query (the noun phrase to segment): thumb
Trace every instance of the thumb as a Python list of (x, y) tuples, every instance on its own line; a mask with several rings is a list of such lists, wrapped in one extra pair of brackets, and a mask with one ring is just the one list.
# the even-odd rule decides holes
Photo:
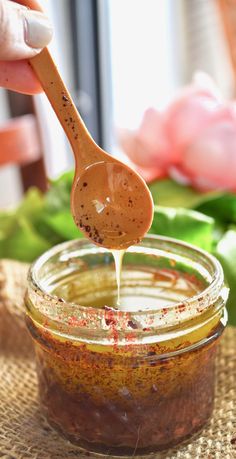
[(0, 60), (18, 60), (32, 57), (36, 54), (49, 43), (52, 37), (52, 27), (47, 17), (43, 13), (29, 9), (12, 1), (6, 0), (0, 0)]

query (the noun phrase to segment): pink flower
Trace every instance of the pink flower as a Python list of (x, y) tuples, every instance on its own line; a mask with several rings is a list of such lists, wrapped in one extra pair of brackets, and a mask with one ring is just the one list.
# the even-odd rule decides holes
[(152, 108), (149, 108), (145, 113), (141, 125), (137, 131), (121, 130), (119, 135), (120, 139), (120, 143), (123, 149), (140, 174), (143, 176), (146, 181), (151, 181), (162, 176), (166, 175), (168, 168), (172, 161), (172, 152), (170, 143), (165, 129), (163, 117), (159, 112)]
[(196, 138), (200, 135), (202, 131), (211, 121), (221, 106), (221, 102), (211, 90), (193, 85), (194, 86), (182, 90), (178, 97), (176, 97), (163, 114), (167, 134), (171, 143), (174, 153), (175, 162), (179, 163), (181, 160), (183, 150)]
[(121, 144), (124, 150), (143, 177), (149, 181), (164, 175), (169, 174), (179, 180), (189, 183), (202, 190), (222, 189), (236, 191), (236, 104), (222, 101), (217, 89), (208, 77), (202, 75), (194, 81), (193, 85), (183, 90), (161, 114), (154, 109), (148, 109), (145, 113), (140, 127), (136, 132), (122, 131)]
[(236, 191), (236, 118), (235, 105), (229, 104), (219, 110), (216, 116), (203, 128), (198, 136), (190, 142), (188, 146), (182, 151), (182, 162), (181, 167), (184, 174), (188, 176), (192, 184), (196, 187), (202, 190), (210, 190), (219, 189)]

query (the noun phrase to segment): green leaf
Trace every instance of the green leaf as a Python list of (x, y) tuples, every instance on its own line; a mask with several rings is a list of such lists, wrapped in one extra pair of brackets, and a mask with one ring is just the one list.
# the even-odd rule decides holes
[(59, 235), (62, 241), (66, 240), (75, 239), (79, 238), (83, 236), (82, 232), (77, 228), (72, 217), (70, 210), (68, 209), (69, 210), (62, 211), (51, 215), (49, 214), (44, 217), (44, 223), (48, 226), (58, 235)]
[(45, 215), (51, 212), (47, 209), (46, 204), (45, 196), (36, 188), (30, 188), (24, 197), (18, 209), (16, 209), (15, 214), (16, 218), (24, 217), (34, 228), (34, 232), (38, 234), (43, 239), (47, 240), (50, 245), (54, 245), (62, 241), (62, 239), (58, 237), (52, 229), (48, 227), (44, 219)]
[(45, 197), (46, 206), (49, 211), (60, 211), (64, 209), (70, 209), (70, 196), (72, 184), (73, 183), (74, 171), (70, 171), (65, 173), (56, 180), (52, 181), (50, 190), (48, 191)]
[(197, 210), (218, 219), (219, 220), (226, 223), (230, 223), (232, 222), (236, 223), (236, 194), (224, 193), (220, 195), (213, 197), (208, 198), (205, 202), (201, 203), (197, 206)]
[(16, 210), (15, 212), (16, 216), (23, 217), (26, 219), (31, 221), (32, 223), (37, 221), (41, 213), (43, 212), (45, 204), (44, 201), (44, 197), (42, 193), (36, 188), (30, 188), (26, 194), (25, 193), (24, 198), (19, 206)]
[(13, 225), (14, 225), (15, 217), (15, 213), (10, 211), (4, 211), (0, 212), (0, 240), (5, 239), (5, 238)]
[(60, 242), (70, 239), (81, 237), (81, 233), (77, 228), (73, 221), (70, 211), (70, 195), (74, 172), (69, 172), (64, 174), (56, 180), (51, 182), (51, 188), (44, 196), (37, 188), (32, 188), (25, 194), (24, 198), (18, 208), (14, 211), (0, 213), (0, 257), (4, 257), (13, 258), (24, 261), (32, 261), (43, 252), (52, 246)]
[(206, 250), (211, 250), (213, 246), (214, 236), (214, 221), (212, 218), (198, 212), (192, 210), (180, 208), (177, 209), (158, 206), (155, 206), (154, 219), (151, 228), (149, 232), (156, 234), (163, 235), (183, 240), (196, 245)]
[(10, 258), (16, 259), (22, 261), (32, 261), (36, 258), (42, 253), (49, 248), (50, 248), (50, 244), (37, 233), (34, 228), (32, 224), (23, 217), (19, 217), (19, 218), (15, 220), (15, 223), (11, 230), (10, 234), (8, 234), (6, 240), (1, 240), (0, 255), (1, 257)]
[(219, 195), (216, 192), (204, 193), (199, 192), (188, 186), (181, 185), (174, 181), (170, 179), (163, 180), (159, 180), (152, 183), (149, 187), (153, 197), (154, 203), (162, 206), (173, 207), (193, 208), (199, 205), (207, 200), (212, 196)]
[(228, 225), (225, 224), (220, 221), (216, 220), (215, 219), (215, 223), (213, 235), (214, 240), (213, 243), (213, 248), (212, 250), (214, 251), (218, 243), (228, 229)]
[(40, 223), (45, 235), (45, 229), (49, 233), (50, 239), (54, 238), (58, 238), (62, 241), (81, 237), (82, 233), (77, 228), (73, 220), (70, 209), (70, 197), (74, 174), (74, 170), (64, 174), (56, 180), (52, 181), (50, 190), (47, 193), (45, 197), (45, 210)]
[(225, 276), (228, 282), (230, 289), (229, 300), (228, 298), (227, 306), (229, 314), (229, 323), (232, 325), (236, 325), (236, 227), (227, 231), (219, 242), (216, 248), (215, 255), (217, 256), (223, 267)]
[(2, 211), (0, 214), (0, 240), (7, 238), (7, 235), (13, 231), (18, 218), (24, 217), (25, 219), (30, 221), (33, 225), (34, 221), (36, 223), (43, 210), (44, 206), (44, 199), (42, 193), (36, 188), (32, 188), (25, 194), (24, 198), (19, 206), (16, 210), (8, 211)]
[(64, 241), (62, 237), (58, 235), (52, 227), (47, 221), (47, 213), (42, 213), (42, 214), (37, 222), (37, 228), (36, 230), (39, 235), (44, 239), (48, 241), (48, 243), (52, 246)]

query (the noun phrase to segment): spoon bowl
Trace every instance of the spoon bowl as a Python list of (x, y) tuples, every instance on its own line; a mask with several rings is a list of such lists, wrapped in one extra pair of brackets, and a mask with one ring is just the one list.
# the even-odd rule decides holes
[(143, 189), (145, 186), (142, 179), (131, 169), (121, 163), (115, 162), (98, 162), (88, 167), (79, 178), (74, 180), (71, 204), (74, 219), (78, 227), (91, 239), (97, 244), (112, 249), (125, 249), (131, 245), (140, 241), (143, 236), (148, 230), (151, 224), (152, 218), (152, 201), (150, 193), (144, 193)]
[(153, 215), (153, 203), (151, 194), (143, 179), (127, 165), (111, 156), (100, 148), (94, 141), (88, 132), (78, 112), (51, 56), (46, 47), (37, 55), (30, 60), (30, 64), (35, 72), (70, 142), (75, 158), (75, 173), (71, 196), (71, 207), (74, 221), (87, 238), (91, 239), (94, 243), (110, 249), (124, 249), (140, 241), (151, 226)]

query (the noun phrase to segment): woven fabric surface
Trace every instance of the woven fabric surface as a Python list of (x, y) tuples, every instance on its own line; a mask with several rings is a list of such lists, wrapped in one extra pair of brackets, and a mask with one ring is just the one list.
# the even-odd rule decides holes
[[(27, 266), (15, 262), (4, 261), (0, 263), (0, 458), (9, 459), (59, 459), (94, 458), (99, 456), (81, 450), (63, 439), (52, 429), (48, 425), (40, 413), (40, 407), (37, 396), (37, 378), (35, 368), (32, 344), (24, 325), (23, 312), (23, 300), (26, 283)], [(217, 360), (216, 375), (216, 391), (215, 406), (212, 418), (203, 431), (188, 442), (168, 451), (151, 455), (155, 459), (229, 459), (236, 458), (236, 353), (235, 349), (236, 339), (236, 328), (228, 327), (222, 339)]]

